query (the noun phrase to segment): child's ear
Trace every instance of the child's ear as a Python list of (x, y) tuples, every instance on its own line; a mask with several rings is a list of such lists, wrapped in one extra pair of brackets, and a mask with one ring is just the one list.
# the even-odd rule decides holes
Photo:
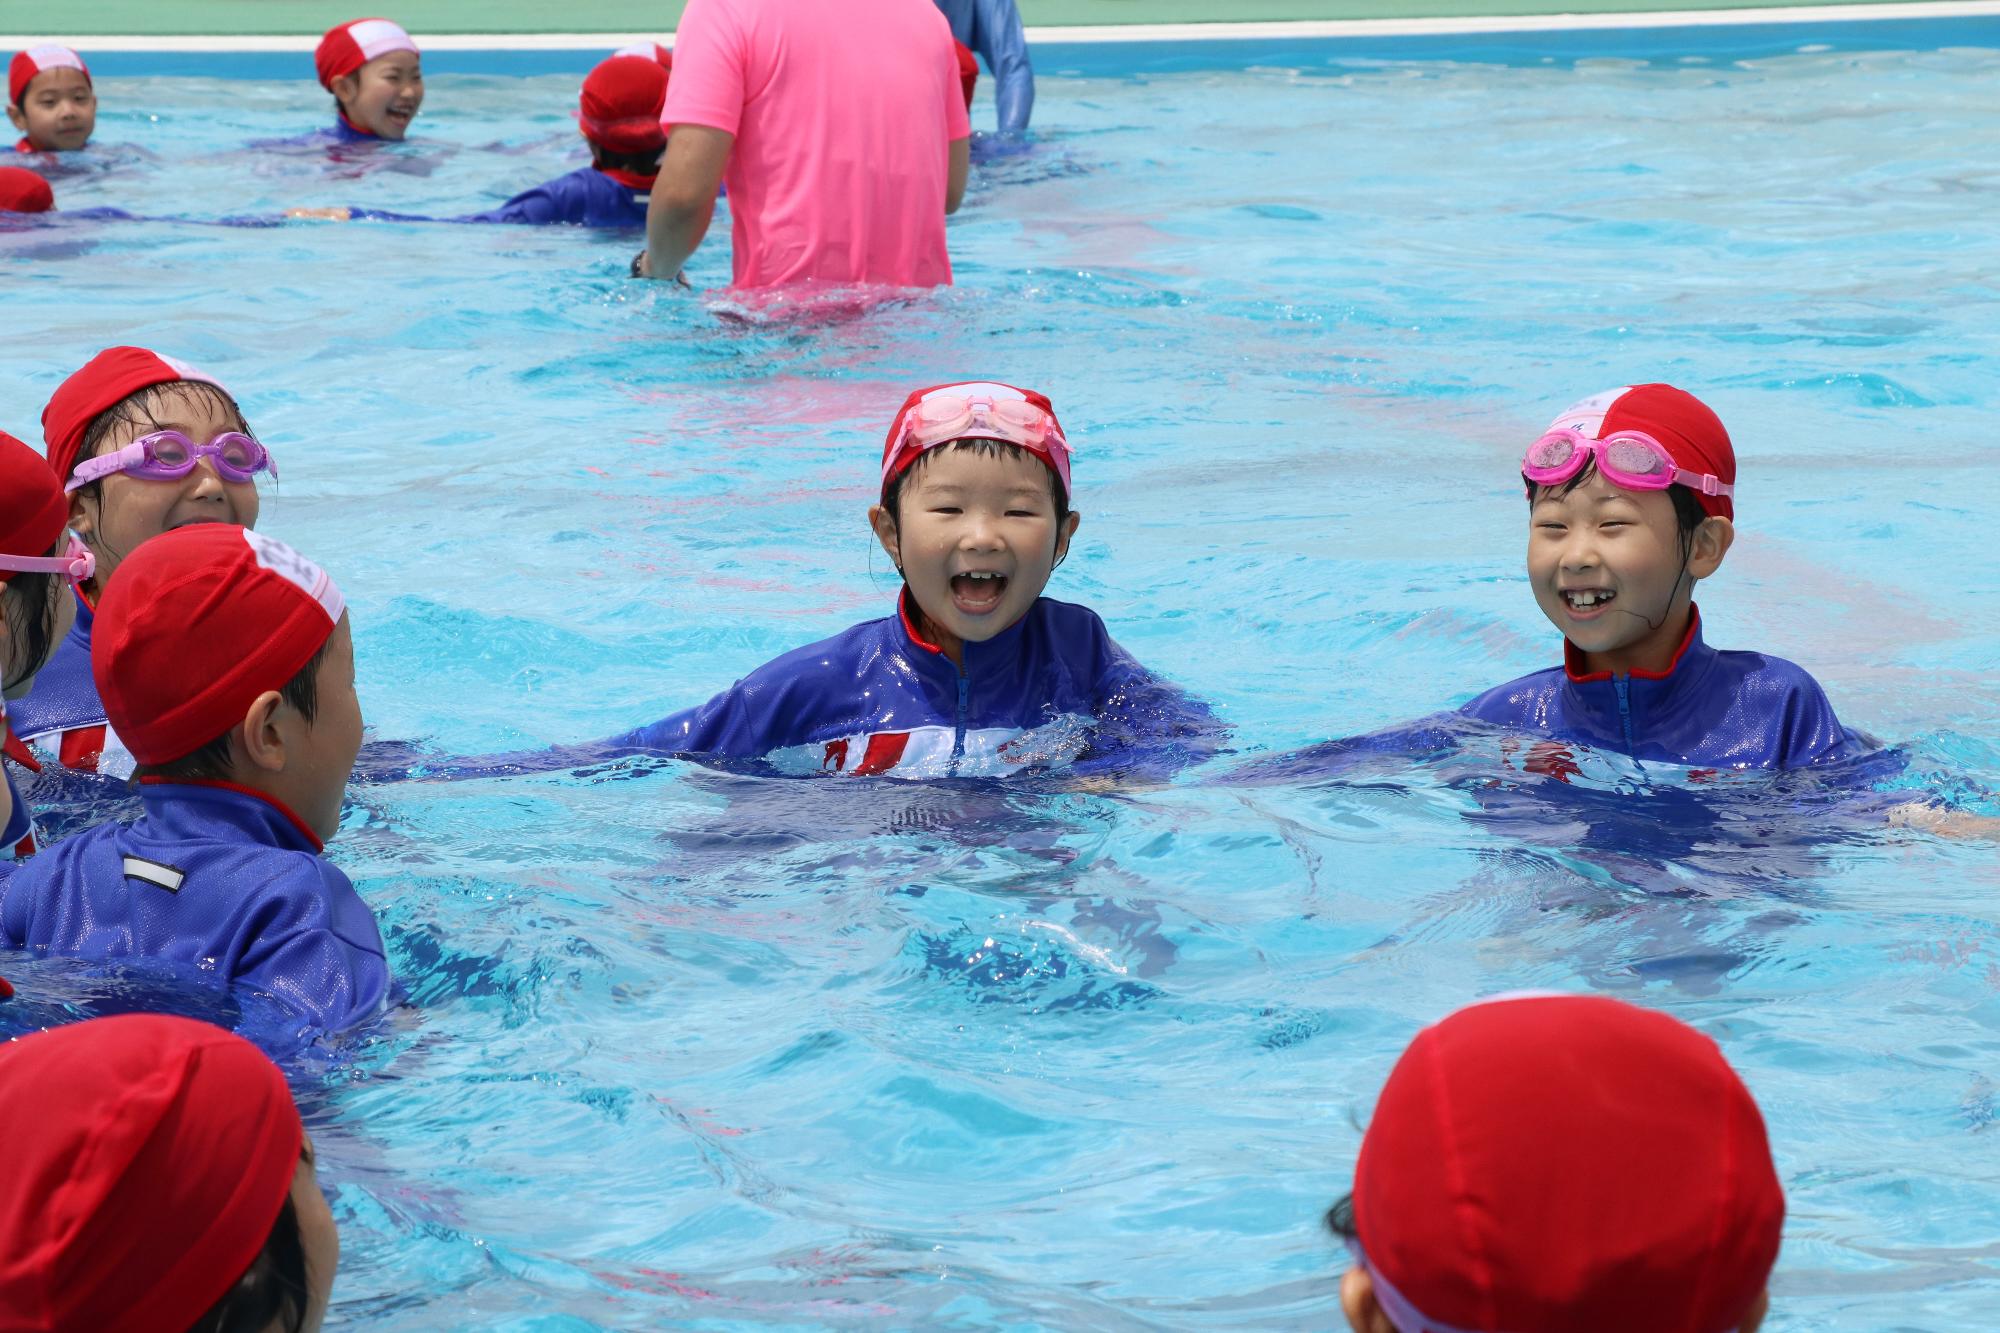
[(251, 704), (234, 735), (240, 742), (246, 758), (251, 766), (266, 773), (282, 773), (286, 764), (286, 738), (280, 723), (283, 706), (282, 696), (276, 691), (266, 691), (258, 696)]
[(1382, 1309), (1374, 1293), (1372, 1279), (1367, 1270), (1357, 1265), (1344, 1272), (1340, 1285), (1341, 1305), (1352, 1333), (1398, 1333)]
[(68, 526), (87, 541), (94, 534), (94, 525), (99, 503), (79, 491), (70, 495)]
[(27, 120), (23, 109), (10, 103), (7, 109), (9, 119), (15, 128), (25, 133), (27, 129)]
[(902, 568), (902, 560), (900, 554), (900, 537), (894, 517), (885, 506), (878, 504), (871, 507), (868, 515), (870, 524), (882, 548), (900, 573)]
[(1734, 525), (1729, 519), (1711, 515), (1704, 519), (1694, 532), (1687, 566), (1689, 575), (1696, 581), (1713, 575), (1723, 562), (1734, 540)]
[(358, 93), (360, 80), (358, 72), (334, 78), (331, 85), (331, 91), (337, 102), (344, 110)]
[(1065, 519), (1058, 532), (1054, 553), (1053, 564), (1060, 564), (1067, 556), (1071, 542), (1080, 524), (1080, 515), (1073, 510)]

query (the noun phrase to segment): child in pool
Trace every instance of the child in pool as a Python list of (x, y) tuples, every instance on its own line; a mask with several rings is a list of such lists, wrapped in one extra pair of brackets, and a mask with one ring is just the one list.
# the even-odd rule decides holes
[(894, 613), (775, 659), (706, 703), (617, 738), (611, 744), (686, 755), (754, 760), (791, 775), (997, 776), (1067, 766), (1072, 772), (1169, 773), (1216, 750), (1226, 730), (1205, 705), (1155, 677), (1114, 642), (1095, 612), (1041, 596), (1053, 570), (1066, 555), (1080, 520), (1070, 508), (1071, 449), (1048, 397), (993, 382), (968, 382), (914, 391), (897, 411), (884, 444), (879, 502), (868, 513), (875, 536), (905, 581)]
[(346, 1031), (379, 1012), (391, 984), (377, 923), (345, 875), (320, 854), (336, 831), (364, 725), (355, 692), (351, 632), (342, 595), (326, 573), (283, 544), (232, 524), (204, 523), (154, 536), (118, 565), (99, 604), (91, 667), (108, 715), (135, 760), (145, 813), (129, 823), (107, 823), (56, 843), (0, 881), (0, 944), (98, 961), (144, 958), (175, 964), (209, 984), (245, 983), (272, 996), (314, 1033)]
[[(6, 759), (35, 772), (41, 765), (12, 731), (7, 705), (25, 695), (68, 631), (75, 614), (71, 588), (76, 580), (90, 577), (95, 561), (67, 528), (68, 502), (47, 463), (22, 441), (0, 431), (0, 687), (0, 731)], [(0, 763), (0, 859), (30, 856), (38, 846), (31, 813), (14, 789), (12, 774)]]
[(471, 223), (565, 224), (586, 226), (643, 228), (647, 205), (667, 136), (659, 120), (668, 82), (668, 63), (649, 54), (617, 53), (596, 66), (582, 84), (578, 117), (580, 129), (592, 155), (592, 162), (517, 195), (496, 209), (447, 220), (379, 210), (339, 208), (305, 208), (288, 210), (287, 217), (331, 220), (444, 221)]
[(319, 82), (336, 100), (336, 122), (329, 132), (335, 142), (402, 141), (422, 104), (424, 93), (420, 53), (407, 31), (382, 17), (348, 21), (327, 30), (315, 50), (315, 64)]
[(1537, 604), (1564, 637), (1564, 663), (1492, 689), (1463, 707), (1464, 715), (1515, 730), (1655, 761), (1706, 768), (1793, 768), (1855, 753), (1865, 746), (1839, 722), (1818, 683), (1794, 663), (1758, 652), (1713, 650), (1703, 641), (1693, 585), (1719, 571), (1733, 542), (1734, 453), (1728, 434), (1714, 412), (1689, 393), (1666, 384), (1649, 384), (1610, 390), (1573, 405), (1529, 446), (1521, 467), (1529, 508), (1528, 576)]
[(1779, 1250), (1785, 1205), (1758, 1105), (1711, 1040), (1669, 1016), (1597, 996), (1521, 995), (1471, 1005), (1421, 1032), (1392, 1069), (1363, 1138), (1352, 1189), (1328, 1214), (1328, 1226), (1349, 1245), (1353, 1262), (1340, 1284), (1343, 1309), (1353, 1333), (1526, 1330), (1554, 1333), (1754, 1333), (1768, 1309), (1767, 1284)]
[(10, 63), (8, 117), (23, 137), (15, 144), (18, 153), (75, 151), (84, 147), (94, 131), (96, 103), (93, 84), (87, 67), (75, 51), (59, 45), (42, 45), (16, 54)]
[(256, 477), (277, 472), (268, 452), (254, 439), (233, 397), (213, 378), (172, 358), (129, 345), (104, 350), (60, 385), (42, 414), (49, 467), (69, 491), (68, 521), (95, 557), (95, 574), (78, 582), (75, 622), (30, 694), (13, 709), (16, 733), (66, 769), (126, 776), (132, 759), (108, 725), (90, 668), (94, 601), (123, 559), (146, 540), (172, 528), (207, 521), (255, 527), (259, 510)]
[(7, 1145), (8, 1170), (0, 1178), (0, 1306), (7, 1329), (55, 1333), (97, 1333), (104, 1330), (285, 1330), (314, 1333), (321, 1327), (338, 1263), (338, 1232), (316, 1176), (315, 1153), (282, 1072), (250, 1043), (222, 1029), (186, 1018), (134, 1013), (33, 1032), (0, 1048), (0, 1141)]

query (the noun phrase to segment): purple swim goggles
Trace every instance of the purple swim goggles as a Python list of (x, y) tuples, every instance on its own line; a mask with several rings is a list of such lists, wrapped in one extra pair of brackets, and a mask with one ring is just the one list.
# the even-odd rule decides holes
[(268, 470), (275, 480), (278, 475), (274, 459), (261, 443), (248, 434), (232, 431), (221, 433), (206, 443), (197, 443), (179, 430), (167, 430), (146, 435), (117, 450), (78, 463), (64, 489), (71, 493), (95, 480), (120, 472), (150, 480), (178, 480), (191, 474), (203, 457), (211, 458), (221, 479), (236, 483), (252, 481), (258, 473)]

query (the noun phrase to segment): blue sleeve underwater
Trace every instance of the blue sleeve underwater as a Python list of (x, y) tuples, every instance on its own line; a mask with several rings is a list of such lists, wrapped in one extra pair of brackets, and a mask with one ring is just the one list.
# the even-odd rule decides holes
[(1217, 754), (1227, 746), (1232, 729), (1215, 715), (1206, 702), (1150, 672), (1119, 645), (1106, 638), (1107, 655), (1095, 685), (1097, 727), (1088, 750), (1075, 763), (1072, 771), (1084, 776), (1113, 776), (1143, 780), (1164, 780)]

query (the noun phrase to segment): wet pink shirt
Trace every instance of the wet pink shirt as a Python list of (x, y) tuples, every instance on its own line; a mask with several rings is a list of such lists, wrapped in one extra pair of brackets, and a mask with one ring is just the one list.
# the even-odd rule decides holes
[(698, 124), (732, 133), (736, 140), (723, 178), (732, 220), (734, 285), (768, 287), (811, 281), (926, 286), (951, 283), (944, 214), (950, 143), (971, 133), (948, 23), (932, 0), (689, 0), (677, 32), (672, 79), (661, 118), (665, 125)]

